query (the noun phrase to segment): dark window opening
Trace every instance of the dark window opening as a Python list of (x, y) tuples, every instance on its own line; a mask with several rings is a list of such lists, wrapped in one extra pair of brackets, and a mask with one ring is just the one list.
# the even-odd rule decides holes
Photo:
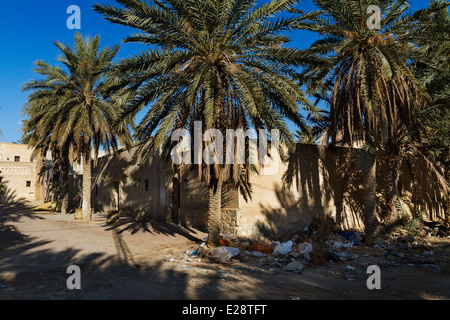
[(145, 191), (149, 191), (149, 180), (145, 180)]
[(14, 159), (15, 162), (20, 162), (20, 156), (15, 156)]
[(26, 184), (27, 189), (28, 188), (31, 187), (31, 181), (27, 181)]

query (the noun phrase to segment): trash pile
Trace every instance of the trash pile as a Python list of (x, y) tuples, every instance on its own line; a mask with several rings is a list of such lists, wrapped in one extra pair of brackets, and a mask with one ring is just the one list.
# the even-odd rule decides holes
[[(324, 220), (315, 220), (310, 226), (290, 237), (277, 240), (271, 240), (264, 238), (258, 240), (241, 238), (233, 234), (225, 234), (221, 236), (220, 242), (221, 246), (214, 248), (209, 248), (207, 238), (200, 242), (193, 245), (191, 249), (184, 251), (182, 261), (228, 264), (239, 262), (257, 263), (259, 267), (273, 271), (277, 270), (301, 274), (305, 267), (324, 265), (328, 263), (343, 263), (348, 267), (344, 269), (348, 272), (362, 271), (362, 267), (374, 264), (381, 265), (387, 265), (406, 264), (410, 266), (419, 265), (432, 265), (436, 262), (433, 256), (437, 251), (420, 235), (426, 236), (427, 229), (423, 229), (422, 233), (413, 235), (405, 232), (399, 231), (377, 238), (373, 246), (363, 245), (364, 233), (356, 231), (343, 231), (336, 228), (331, 222)], [(445, 250), (445, 247), (438, 250)]]
[[(198, 259), (204, 261), (205, 258), (211, 262), (216, 262), (224, 264), (234, 261), (243, 261), (256, 258), (259, 266), (273, 270), (278, 269), (295, 273), (301, 273), (306, 266), (313, 265), (318, 265), (317, 261), (345, 261), (354, 257), (347, 251), (354, 246), (360, 245), (363, 239), (363, 234), (356, 232), (343, 232), (339, 233), (330, 225), (326, 222), (315, 220), (310, 226), (288, 238), (281, 240), (271, 240), (264, 238), (257, 240), (252, 239), (240, 238), (233, 234), (222, 234), (220, 241), (220, 247), (209, 249), (207, 245), (207, 239), (196, 245), (201, 245), (195, 250), (185, 252), (186, 256), (186, 260)], [(324, 255), (318, 259), (316, 257)]]
[(420, 233), (425, 234), (429, 236), (432, 236), (440, 238), (445, 238), (450, 239), (450, 226), (448, 222), (446, 223), (428, 222), (424, 222), (424, 224)]
[(330, 256), (328, 256), (329, 260), (336, 261), (336, 260), (343, 261), (354, 259), (355, 255), (349, 252), (353, 247), (361, 245), (364, 237), (363, 233), (359, 232), (355, 232), (349, 231), (351, 232), (342, 232), (334, 237), (327, 241)]
[[(310, 226), (288, 238), (281, 240), (271, 240), (264, 238), (258, 240), (241, 238), (233, 234), (222, 234), (220, 241), (220, 246), (216, 248), (208, 248), (207, 242), (207, 238), (196, 244), (196, 246), (184, 252), (184, 256), (182, 260), (187, 261), (209, 262), (225, 264), (235, 261), (245, 261), (249, 259), (256, 260), (259, 266), (271, 270), (277, 269), (295, 273), (301, 273), (306, 266), (313, 265), (318, 265), (317, 261), (330, 261), (334, 260), (345, 261), (353, 256), (347, 251), (352, 247), (361, 244), (363, 234), (355, 232), (349, 232), (339, 233), (331, 227), (322, 221), (315, 220)], [(316, 257), (325, 255), (319, 259)]]
[(296, 243), (297, 237), (283, 242), (279, 241), (259, 240), (254, 241), (248, 240), (242, 240), (231, 234), (222, 236), (221, 244), (224, 246), (213, 249), (211, 253), (212, 258), (217, 260), (222, 263), (226, 263), (233, 258), (239, 256), (243, 259), (247, 259), (250, 257), (255, 257), (259, 258), (259, 267), (268, 267), (269, 269), (280, 268), (285, 271), (291, 271), (295, 273), (301, 273), (304, 268), (304, 264), (311, 259), (311, 254), (313, 250), (312, 244), (308, 242)]
[[(294, 235), (290, 240), (284, 241), (279, 241), (259, 240), (255, 241), (247, 240), (241, 240), (237, 237), (231, 234), (222, 235), (221, 246), (214, 249), (210, 252), (212, 258), (222, 263), (228, 263), (230, 259), (238, 257), (245, 259), (251, 257), (259, 257), (259, 267), (267, 267), (271, 270), (278, 268), (287, 271), (291, 271), (295, 273), (301, 273), (305, 266), (311, 265), (315, 265), (314, 260), (315, 251), (314, 244), (314, 237), (308, 237), (309, 227), (303, 235)], [(327, 247), (326, 256), (327, 261), (342, 261), (351, 260), (354, 256), (349, 249), (362, 243), (363, 234), (356, 232), (344, 232), (330, 237), (326, 242)]]

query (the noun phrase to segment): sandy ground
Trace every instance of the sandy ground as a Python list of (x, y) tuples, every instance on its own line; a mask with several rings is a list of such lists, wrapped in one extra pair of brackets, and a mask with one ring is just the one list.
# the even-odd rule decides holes
[[(111, 300), (280, 300), (343, 299), (415, 299), (448, 300), (450, 296), (450, 241), (436, 238), (426, 239), (433, 249), (433, 255), (425, 257), (423, 253), (425, 249), (417, 249), (404, 258), (385, 256), (378, 250), (361, 246), (354, 248), (360, 259), (330, 263), (320, 267), (308, 266), (299, 274), (261, 265), (259, 257), (247, 256), (232, 260), (227, 264), (213, 263), (206, 259), (190, 258), (190, 254), (207, 235), (196, 230), (163, 223), (126, 223), (113, 227), (106, 225), (104, 216), (96, 215), (91, 223), (75, 221), (71, 215), (55, 215), (51, 213), (32, 213), (23, 207), (10, 208), (0, 207), (0, 300), (91, 300), (96, 299)], [(377, 264), (381, 271), (381, 290), (368, 290), (366, 283), (368, 278), (367, 265)], [(67, 267), (77, 264), (81, 270), (81, 290), (68, 290), (66, 283), (71, 274), (67, 274)]]

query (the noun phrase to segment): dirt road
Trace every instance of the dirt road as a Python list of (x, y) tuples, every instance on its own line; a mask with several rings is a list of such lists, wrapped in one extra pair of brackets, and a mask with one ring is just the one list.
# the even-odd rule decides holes
[[(423, 257), (423, 252), (411, 252), (411, 256), (402, 259), (384, 256), (373, 251), (364, 254), (365, 248), (361, 246), (358, 259), (330, 263), (321, 267), (308, 266), (299, 274), (261, 265), (261, 257), (243, 256), (226, 264), (215, 263), (189, 255), (206, 235), (200, 231), (162, 223), (126, 223), (113, 227), (106, 225), (103, 216), (95, 215), (93, 223), (76, 222), (71, 215), (54, 215), (50, 213), (31, 213), (25, 208), (10, 208), (0, 207), (0, 300), (24, 299), (43, 300), (51, 299), (76, 300), (109, 299), (134, 300), (236, 300), (241, 299), (270, 300), (349, 299), (450, 299), (450, 293), (450, 241), (429, 239), (433, 247), (433, 256), (419, 262), (410, 261), (415, 255)], [(369, 264), (377, 264), (381, 271), (381, 290), (368, 290), (366, 283), (369, 276), (366, 272)], [(66, 272), (69, 265), (78, 265), (81, 270), (81, 290), (68, 290), (66, 283), (70, 275)]]

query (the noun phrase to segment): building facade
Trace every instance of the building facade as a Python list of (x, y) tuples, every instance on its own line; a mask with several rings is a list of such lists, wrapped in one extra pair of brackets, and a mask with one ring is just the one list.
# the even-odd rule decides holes
[(2, 203), (7, 202), (30, 201), (38, 201), (42, 199), (43, 188), (38, 175), (40, 167), (40, 164), (36, 158), (32, 157), (32, 151), (27, 145), (7, 143), (0, 143), (0, 174), (3, 178), (3, 183), (6, 187), (5, 193), (2, 196)]
[[(250, 198), (246, 199), (237, 190), (224, 187), (222, 202), (222, 228), (223, 232), (251, 238), (257, 238), (263, 236), (273, 237), (285, 235), (304, 229), (317, 216), (331, 216), (340, 228), (359, 230), (364, 229), (363, 216), (363, 172), (357, 170), (349, 148), (327, 148), (325, 152), (320, 152), (317, 145), (298, 144), (296, 149), (285, 163), (279, 159), (275, 170), (260, 170), (260, 174), (254, 174), (250, 179), (252, 190)], [(98, 212), (117, 210), (126, 215), (132, 215), (137, 210), (144, 210), (149, 219), (173, 222), (182, 225), (206, 230), (209, 192), (204, 182), (197, 179), (197, 173), (188, 166), (180, 167), (162, 161), (157, 152), (145, 162), (133, 161), (136, 148), (130, 150), (124, 149), (113, 155), (108, 155), (100, 158), (92, 173), (92, 207)], [(406, 201), (415, 202), (426, 210), (428, 218), (434, 219), (446, 217), (446, 200), (445, 195), (436, 194), (434, 198), (424, 201), (418, 199), (408, 175), (404, 174), (400, 177), (401, 190), (399, 196)], [(378, 165), (377, 182), (379, 196), (382, 197), (388, 168)]]
[[(279, 160), (275, 170), (263, 170), (251, 177), (251, 198), (245, 199), (238, 190), (226, 187), (222, 201), (223, 232), (251, 238), (288, 234), (309, 225), (316, 215), (332, 215), (342, 228), (362, 229), (362, 180), (336, 168), (348, 161), (344, 148), (327, 150), (325, 157), (320, 157), (317, 145), (298, 145), (296, 151), (286, 163)], [(133, 158), (136, 148), (129, 150), (124, 149), (113, 155), (102, 157), (94, 168), (92, 175), (92, 206), (97, 213), (117, 210), (126, 215), (132, 215), (137, 210), (144, 210), (149, 219), (174, 222), (182, 225), (206, 230), (209, 192), (204, 182), (199, 180), (196, 173), (189, 166), (179, 167), (161, 161), (157, 152), (144, 163), (134, 162)]]

